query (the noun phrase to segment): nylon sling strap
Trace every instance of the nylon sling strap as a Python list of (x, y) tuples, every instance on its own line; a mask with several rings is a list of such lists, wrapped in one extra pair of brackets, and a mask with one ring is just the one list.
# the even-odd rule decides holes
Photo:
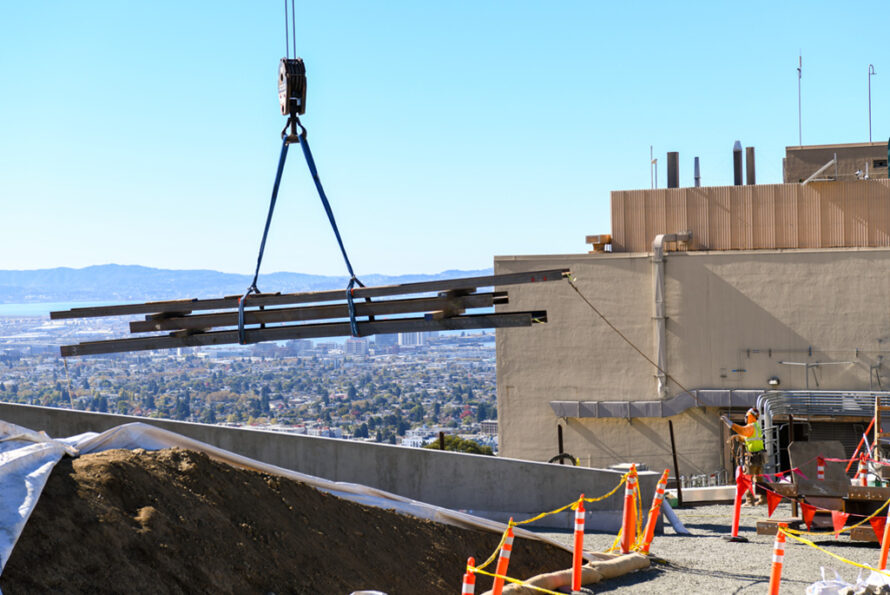
[[(296, 115), (292, 115), (282, 133), (283, 141), (269, 208), (258, 256), (256, 269), (252, 282), (238, 302), (238, 321), (239, 343), (243, 345), (247, 343), (244, 322), (244, 309), (247, 298), (252, 293), (260, 293), (257, 282), (270, 226), (275, 206), (290, 142), (296, 142), (301, 145), (306, 162), (338, 243), (350, 276), (349, 282), (346, 289), (346, 295), (352, 336), (359, 337), (353, 295), (355, 285), (365, 286), (356, 276), (350, 262), (331, 208), (325, 193), (306, 138), (306, 129)], [(295, 133), (298, 125), (301, 130), (300, 134), (286, 135), (289, 126)]]

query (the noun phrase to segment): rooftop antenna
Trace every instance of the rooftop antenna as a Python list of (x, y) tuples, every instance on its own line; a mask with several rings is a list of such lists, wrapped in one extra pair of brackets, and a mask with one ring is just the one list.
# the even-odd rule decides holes
[(653, 147), (654, 146), (650, 145), (650, 184), (652, 189), (657, 189), (657, 158), (654, 158)]
[(802, 145), (802, 128), (801, 105), (801, 89), (802, 67), (802, 51), (799, 54), (799, 65), (797, 69), (798, 75), (798, 101), (799, 123), (799, 147), (803, 146)]
[(871, 111), (871, 77), (876, 74), (873, 64), (869, 64), (868, 69), (868, 99), (869, 121), (869, 142), (872, 143), (872, 128), (871, 124), (872, 120)]

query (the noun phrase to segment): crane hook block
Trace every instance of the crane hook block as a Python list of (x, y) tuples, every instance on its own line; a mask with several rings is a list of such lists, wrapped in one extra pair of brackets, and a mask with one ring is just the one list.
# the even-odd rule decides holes
[(282, 115), (303, 115), (305, 111), (307, 82), (305, 67), (302, 58), (288, 59), (282, 57), (279, 67), (278, 92)]

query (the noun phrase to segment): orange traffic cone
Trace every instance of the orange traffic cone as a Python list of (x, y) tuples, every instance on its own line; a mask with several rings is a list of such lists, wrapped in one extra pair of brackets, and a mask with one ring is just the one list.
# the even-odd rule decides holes
[(666, 469), (658, 482), (649, 514), (645, 531), (643, 544), (641, 552), (648, 555), (650, 546), (654, 536), (655, 527), (659, 516), (663, 501), (667, 480), (668, 480), (669, 470)]
[(506, 576), (511, 555), (514, 536), (512, 527), (513, 523), (513, 518), (511, 517), (508, 526), (504, 543), (501, 550), (495, 574), (500, 575), (494, 578), (492, 590), (492, 595), (501, 595), (505, 580), (502, 576)]
[(622, 529), (621, 548), (622, 553), (626, 554), (630, 552), (633, 546), (636, 535), (636, 510), (635, 491), (637, 479), (637, 472), (634, 464), (632, 464), (627, 477), (623, 515)]
[(573, 563), (572, 572), (572, 587), (573, 591), (579, 591), (581, 587), (581, 568), (583, 561), (583, 549), (585, 521), (584, 496), (585, 495), (581, 494), (575, 514), (574, 537)]
[(774, 545), (773, 560), (770, 578), (769, 589), (769, 595), (778, 595), (780, 586), (784, 556), (785, 542), (786, 538), (783, 531), (788, 525), (784, 523), (779, 523)]
[(475, 566), (475, 561), (473, 557), (469, 557), (467, 563), (467, 568), (463, 579), (461, 595), (474, 595), (475, 587), (475, 576), (473, 569)]

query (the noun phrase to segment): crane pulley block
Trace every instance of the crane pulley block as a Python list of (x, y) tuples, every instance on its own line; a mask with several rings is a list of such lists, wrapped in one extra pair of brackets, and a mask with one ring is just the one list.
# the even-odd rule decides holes
[(282, 58), (279, 67), (279, 77), (278, 81), (279, 99), (282, 115), (301, 115), (305, 113), (307, 83), (305, 67), (302, 58)]

